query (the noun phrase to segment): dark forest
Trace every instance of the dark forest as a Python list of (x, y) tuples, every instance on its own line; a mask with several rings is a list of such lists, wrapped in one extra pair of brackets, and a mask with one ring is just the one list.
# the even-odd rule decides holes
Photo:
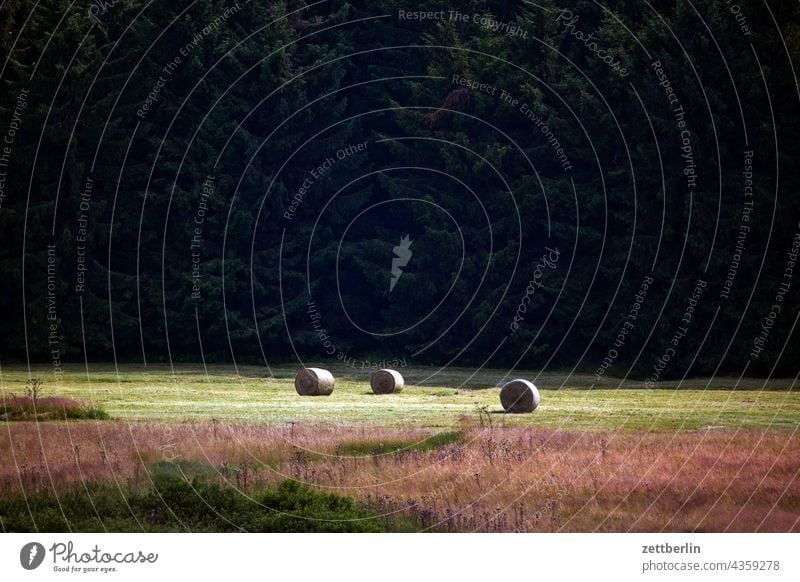
[(800, 355), (797, 338), (800, 171), (797, 155), (800, 92), (792, 62), (798, 59), (800, 31), (797, 2), (771, 2), (757, 10), (720, 0), (688, 2), (463, 1), (455, 9), (432, 2), (359, 1), (279, 2), (202, 0), (169, 3), (93, 2), (80, 11), (58, 0), (31, 11), (29, 1), (7, 0), (2, 7), (2, 100), (0, 104), (0, 356), (4, 362), (230, 362), (256, 364), (315, 358), (351, 362), (365, 358), (421, 364), (578, 370), (657, 381), (689, 375), (794, 375)]

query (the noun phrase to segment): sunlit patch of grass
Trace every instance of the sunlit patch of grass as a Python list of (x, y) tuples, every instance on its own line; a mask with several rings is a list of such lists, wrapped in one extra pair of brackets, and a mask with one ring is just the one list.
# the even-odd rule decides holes
[[(377, 396), (369, 388), (369, 371), (330, 366), (336, 377), (335, 391), (328, 397), (299, 397), (294, 390), (293, 377), (298, 368), (289, 366), (273, 367), (269, 377), (265, 368), (241, 367), (238, 373), (224, 366), (209, 366), (207, 375), (203, 367), (187, 365), (178, 368), (121, 366), (118, 374), (113, 367), (94, 365), (88, 375), (81, 368), (67, 366), (60, 378), (47, 381), (48, 391), (92, 403), (118, 419), (135, 421), (190, 422), (217, 420), (224, 422), (281, 425), (289, 422), (333, 426), (337, 425), (453, 430), (459, 427), (459, 418), (475, 415), (477, 407), (486, 407), (497, 427), (541, 427), (598, 430), (635, 429), (655, 430), (696, 429), (710, 425), (723, 425), (727, 428), (774, 428), (791, 431), (800, 428), (800, 391), (780, 391), (790, 385), (782, 380), (743, 379), (737, 386), (737, 379), (689, 379), (677, 386), (665, 381), (659, 389), (643, 389), (640, 383), (624, 381), (624, 389), (612, 389), (614, 380), (605, 378), (596, 386), (588, 375), (562, 375), (532, 371), (514, 371), (514, 376), (535, 378), (543, 400), (534, 414), (503, 415), (497, 386), (506, 371), (487, 369), (478, 371), (456, 368), (438, 372), (435, 368), (411, 367), (401, 370), (407, 382), (402, 393)], [(29, 373), (26, 367), (4, 367), (0, 380), (0, 391), (23, 392)]]

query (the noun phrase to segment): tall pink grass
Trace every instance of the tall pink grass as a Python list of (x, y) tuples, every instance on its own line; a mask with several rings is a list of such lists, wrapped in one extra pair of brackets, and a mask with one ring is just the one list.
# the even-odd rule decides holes
[(210, 422), (190, 424), (91, 422), (87, 423), (10, 423), (0, 438), (0, 495), (80, 488), (82, 482), (106, 482), (128, 487), (148, 486), (151, 467), (159, 461), (190, 461), (213, 467), (213, 478), (246, 490), (269, 486), (287, 478), (353, 497), (380, 512), (411, 517), (425, 528), (449, 531), (800, 531), (800, 438), (795, 434), (778, 431), (586, 432), (520, 428), (488, 429), (465, 427), (460, 441), (427, 452), (401, 446), (396, 452), (374, 456), (346, 457), (335, 454), (342, 444), (413, 443), (433, 434), (430, 430), (300, 426), (257, 426)]

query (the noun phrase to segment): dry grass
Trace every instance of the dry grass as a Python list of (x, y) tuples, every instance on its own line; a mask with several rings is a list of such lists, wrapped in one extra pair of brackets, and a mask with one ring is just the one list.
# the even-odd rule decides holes
[[(423, 429), (350, 428), (300, 425), (270, 426), (231, 424), (213, 421), (200, 423), (15, 423), (0, 435), (0, 496), (40, 490), (60, 492), (81, 486), (82, 482), (108, 482), (131, 488), (148, 484), (149, 470), (157, 461), (178, 459), (201, 464), (211, 476), (248, 490), (290, 478), (358, 499), (380, 512), (409, 515), (428, 529), (457, 531), (800, 531), (800, 437), (796, 432), (755, 430), (645, 431), (596, 432), (525, 428), (483, 429), (465, 421), (461, 441), (429, 450), (411, 445), (436, 433)], [(343, 443), (384, 450), (383, 443), (401, 443), (399, 451), (363, 457), (337, 456)]]

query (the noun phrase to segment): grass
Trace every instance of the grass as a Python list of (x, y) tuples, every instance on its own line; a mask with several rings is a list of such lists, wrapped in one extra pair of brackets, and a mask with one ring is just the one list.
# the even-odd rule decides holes
[[(333, 367), (337, 382), (333, 396), (306, 398), (296, 395), (292, 380), (296, 368), (239, 368), (185, 366), (181, 369), (92, 366), (90, 372), (70, 366), (62, 376), (45, 378), (46, 393), (110, 413), (114, 420), (92, 421), (64, 419), (62, 405), (58, 416), (28, 416), (32, 422), (5, 422), (0, 437), (0, 525), (4, 530), (87, 531), (316, 531), (409, 531), (800, 531), (800, 396), (788, 381), (698, 379), (648, 390), (635, 383), (608, 380), (597, 386), (590, 377), (520, 372), (513, 374), (536, 380), (543, 402), (533, 414), (507, 415), (501, 410), (497, 385), (505, 377), (501, 371), (421, 368), (402, 369), (408, 384), (401, 394), (375, 396), (368, 387), (369, 371)], [(0, 393), (24, 393), (28, 369), (3, 367), (0, 371)], [(31, 514), (23, 511), (25, 499), (31, 500)]]
[(398, 439), (393, 440), (375, 439), (368, 440), (346, 441), (336, 447), (336, 454), (342, 456), (372, 456), (394, 454), (401, 454), (411, 452), (421, 452), (434, 450), (442, 446), (458, 442), (462, 435), (460, 431), (445, 431), (420, 440)]
[[(70, 366), (60, 378), (47, 377), (45, 385), (49, 393), (79, 399), (108, 412), (114, 418), (132, 421), (184, 422), (217, 420), (227, 422), (280, 425), (294, 422), (319, 425), (363, 425), (383, 427), (457, 429), (463, 416), (473, 416), (478, 408), (485, 407), (498, 426), (602, 430), (631, 429), (662, 430), (706, 427), (796, 429), (800, 426), (800, 391), (787, 391), (790, 381), (744, 379), (737, 387), (734, 379), (694, 379), (679, 385), (666, 383), (659, 389), (645, 389), (633, 382), (622, 383), (623, 389), (613, 388), (620, 383), (605, 378), (601, 385), (593, 385), (593, 377), (518, 372), (513, 375), (534, 378), (542, 393), (542, 403), (534, 414), (502, 415), (497, 385), (504, 377), (503, 371), (451, 369), (439, 373), (433, 368), (403, 368), (408, 384), (401, 394), (374, 396), (368, 385), (369, 371), (332, 367), (337, 379), (335, 392), (329, 397), (300, 397), (294, 392), (293, 377), (297, 367), (275, 367), (269, 377), (265, 368), (239, 368), (239, 374), (226, 367), (184, 366), (172, 372), (166, 367), (121, 367), (118, 373), (112, 367), (91, 365), (88, 376), (82, 367)], [(3, 367), (0, 377), (0, 390), (10, 392), (21, 391), (28, 377), (27, 369)], [(38, 373), (45, 377), (44, 367)]]
[(28, 396), (16, 396), (4, 394), (0, 394), (0, 420), (13, 421), (79, 420), (108, 420), (110, 417), (107, 412), (98, 406), (92, 406), (73, 398), (55, 397), (41, 397), (35, 398)]
[[(123, 503), (127, 498), (147, 531), (172, 531), (178, 528), (206, 531), (233, 531), (214, 514), (215, 510), (249, 531), (278, 528), (294, 531), (318, 526), (314, 523), (272, 521), (265, 516), (247, 518), (248, 512), (258, 510), (240, 499), (252, 498), (274, 509), (284, 502), (267, 504), (262, 496), (288, 480), (316, 492), (349, 498), (352, 507), (378, 519), (381, 529), (445, 531), (800, 531), (800, 434), (776, 430), (624, 431), (575, 431), (529, 428), (481, 428), (476, 421), (458, 434), (411, 429), (296, 426), (291, 428), (219, 423), (18, 423), (0, 437), (0, 457), (10, 461), (0, 466), (0, 523), (7, 529), (28, 529), (22, 494), (35, 501), (32, 510), (38, 528), (53, 532), (66, 527), (55, 499), (66, 500), (65, 519), (79, 530), (140, 531), (143, 527), (125, 517)], [(339, 450), (357, 451), (386, 442), (419, 443), (404, 450), (343, 457)], [(164, 482), (180, 482), (159, 505), (152, 489)], [(91, 502), (112, 506), (99, 521)], [(294, 514), (302, 504), (286, 501)], [(187, 491), (185, 483), (193, 484), (196, 492)], [(159, 519), (144, 519), (154, 511)], [(169, 507), (181, 520), (170, 518)]]
[(319, 492), (293, 481), (283, 481), (277, 487), (246, 494), (230, 486), (185, 479), (179, 469), (174, 472), (154, 471), (153, 485), (143, 491), (134, 490), (123, 493), (109, 486), (94, 487), (90, 490), (68, 492), (59, 496), (41, 492), (27, 497), (19, 495), (0, 498), (0, 521), (5, 532), (137, 532), (377, 532), (386, 531), (388, 521), (361, 507), (351, 499), (335, 494)]

